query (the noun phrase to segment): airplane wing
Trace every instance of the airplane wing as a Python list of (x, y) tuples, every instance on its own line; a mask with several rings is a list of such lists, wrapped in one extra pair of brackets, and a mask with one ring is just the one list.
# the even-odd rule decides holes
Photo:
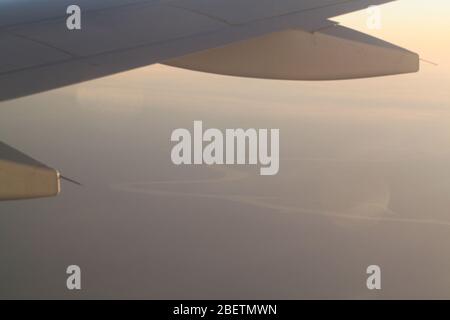
[[(386, 3), (393, 0), (77, 0), (16, 0), (0, 2), (0, 101), (16, 98), (97, 78), (156, 63), (163, 63), (201, 71), (262, 78), (305, 80), (324, 80), (354, 78), (411, 72), (418, 71), (418, 56), (408, 51), (359, 33), (337, 26), (329, 18), (375, 5)], [(81, 8), (81, 30), (69, 30), (66, 25), (67, 7), (75, 2)]]
[[(161, 63), (189, 69), (228, 75), (274, 79), (301, 80), (326, 80), (360, 78), (414, 72), (419, 70), (419, 58), (417, 54), (364, 34), (339, 26), (330, 19), (336, 16), (393, 1), (389, 0), (75, 0), (0, 0), (0, 101), (18, 98), (156, 63)], [(29, 157), (0, 143), (0, 200), (31, 198), (58, 194), (60, 176), (56, 171), (34, 161)], [(70, 30), (67, 26), (67, 8), (75, 3), (81, 10), (81, 30)]]

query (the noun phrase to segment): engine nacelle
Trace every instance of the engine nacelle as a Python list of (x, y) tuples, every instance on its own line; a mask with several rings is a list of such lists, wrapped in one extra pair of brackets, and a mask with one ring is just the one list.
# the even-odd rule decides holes
[(31, 199), (36, 198), (56, 196), (60, 191), (60, 176), (59, 172), (42, 164), (22, 153), (4, 144), (0, 143), (0, 201), (5, 200)]

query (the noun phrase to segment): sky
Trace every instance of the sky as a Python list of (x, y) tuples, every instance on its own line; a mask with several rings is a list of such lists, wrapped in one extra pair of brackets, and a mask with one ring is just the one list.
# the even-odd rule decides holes
[(389, 41), (417, 52), (426, 59), (435, 60), (441, 64), (445, 62), (445, 66), (448, 66), (450, 46), (447, 37), (450, 26), (450, 22), (448, 18), (450, 11), (450, 2), (443, 0), (433, 0), (429, 1), (417, 0), (399, 0), (381, 6), (382, 20), (382, 28), (379, 30), (368, 30), (366, 23), (368, 14), (365, 10), (338, 17), (336, 20), (346, 25)]
[[(0, 298), (40, 298), (273, 299), (450, 298), (450, 256), (448, 252), (450, 220), (450, 47), (448, 42), (450, 2), (441, 0), (402, 0), (382, 6), (382, 30), (367, 30), (365, 11), (336, 18), (343, 24), (402, 46), (438, 64), (421, 63), (421, 73), (361, 80), (318, 82), (303, 82), (245, 79), (200, 73), (158, 65), (0, 104), (0, 134), (1, 140), (60, 170), (64, 175), (82, 182), (83, 188), (63, 182), (61, 194), (58, 198), (0, 203)], [(175, 167), (170, 160), (170, 133), (177, 128), (191, 128), (194, 120), (203, 120), (205, 126), (213, 128), (280, 128), (280, 173), (274, 177), (260, 177), (257, 168), (245, 166), (207, 167)], [(80, 265), (83, 276), (81, 292), (69, 292), (65, 287), (65, 268), (71, 264)], [(382, 267), (382, 290), (374, 292), (366, 289), (366, 267), (373, 264)]]

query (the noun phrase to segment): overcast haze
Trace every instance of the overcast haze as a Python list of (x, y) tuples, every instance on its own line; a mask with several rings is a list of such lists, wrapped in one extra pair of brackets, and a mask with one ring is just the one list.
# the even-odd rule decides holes
[[(447, 1), (404, 1), (383, 6), (383, 29), (379, 31), (366, 30), (364, 12), (340, 18), (345, 25), (376, 35), (421, 54), (423, 58), (439, 62), (438, 67), (423, 62), (420, 74), (337, 82), (296, 82), (243, 79), (198, 73), (157, 65), (78, 85), (0, 104), (0, 140), (61, 171), (64, 175), (81, 182), (83, 188), (63, 182), (61, 196), (50, 199), (0, 203), (0, 298), (32, 298), (261, 299), (336, 298), (450, 298), (450, 92), (450, 48), (448, 42), (450, 7)], [(276, 176), (260, 177), (258, 166), (175, 167), (170, 159), (172, 129), (193, 127), (193, 120), (202, 120), (205, 128), (280, 128), (280, 173)], [(382, 267), (382, 291), (371, 292), (366, 289), (366, 268), (373, 263)], [(81, 266), (83, 290), (70, 293), (65, 286), (67, 265)]]

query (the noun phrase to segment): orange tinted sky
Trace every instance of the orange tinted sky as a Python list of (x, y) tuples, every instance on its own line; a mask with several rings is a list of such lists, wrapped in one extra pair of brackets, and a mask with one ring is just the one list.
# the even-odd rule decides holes
[(425, 59), (429, 59), (437, 62), (447, 69), (450, 69), (450, 1), (446, 0), (399, 0), (381, 6), (382, 20), (382, 28), (379, 30), (369, 30), (366, 23), (368, 16), (368, 11), (361, 11), (339, 17), (335, 19), (345, 25), (394, 43), (419, 53)]

